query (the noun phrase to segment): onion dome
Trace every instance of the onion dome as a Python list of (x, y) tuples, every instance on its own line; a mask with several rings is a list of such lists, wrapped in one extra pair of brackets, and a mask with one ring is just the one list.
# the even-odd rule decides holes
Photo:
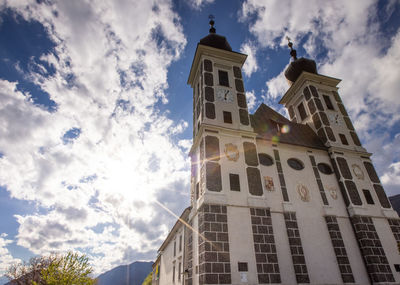
[(211, 14), (209, 17), (210, 19), (210, 23), (209, 21), (210, 26), (209, 35), (208, 35), (200, 40), (199, 44), (212, 47), (229, 51), (232, 51), (232, 49), (226, 38), (223, 36), (216, 34), (216, 30), (214, 27), (215, 22), (214, 22), (213, 18), (214, 18)]
[(304, 70), (305, 71), (311, 73), (317, 74), (317, 67), (315, 61), (310, 59), (304, 58), (303, 57), (298, 59), (296, 50), (293, 49), (293, 44), (288, 37), (289, 44), (288, 42), (289, 47), (291, 51), (290, 52), (291, 57), (292, 55), (292, 60), (288, 67), (285, 71), (285, 76), (288, 81), (292, 84), (294, 83)]

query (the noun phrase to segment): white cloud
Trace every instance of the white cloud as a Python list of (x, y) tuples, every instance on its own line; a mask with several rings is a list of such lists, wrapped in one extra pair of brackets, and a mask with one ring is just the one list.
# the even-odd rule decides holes
[[(391, 177), (398, 174), (394, 167), (400, 159), (400, 154), (394, 149), (397, 141), (393, 134), (393, 130), (400, 120), (400, 102), (397, 98), (400, 91), (399, 77), (400, 53), (398, 49), (400, 42), (400, 29), (396, 32), (393, 38), (388, 37), (381, 29), (377, 14), (377, 1), (348, 1), (344, 0), (329, 2), (319, 0), (305, 1), (293, 1), (247, 0), (242, 4), (241, 21), (249, 20), (250, 30), (256, 37), (260, 46), (273, 48), (287, 44), (284, 38), (287, 34), (292, 38), (295, 44), (304, 41), (303, 47), (310, 58), (315, 58), (325, 51), (326, 55), (316, 64), (320, 67), (318, 73), (342, 79), (339, 92), (354, 123), (360, 137), (369, 151), (375, 152), (374, 159), (379, 173), (386, 177)], [(264, 100), (270, 102), (273, 98), (275, 103), (288, 88), (282, 71), (279, 75), (267, 82), (267, 90)], [(380, 15), (380, 19), (389, 18), (399, 3), (389, 2), (380, 10), (388, 15)], [(393, 189), (384, 178), (386, 188), (389, 194), (393, 194)], [(386, 157), (386, 160), (380, 160), (379, 157)], [(391, 156), (385, 155), (391, 152)]]
[(255, 107), (257, 107), (257, 104), (256, 95), (254, 94), (254, 90), (250, 91), (248, 91), (246, 92), (247, 104), (249, 112), (253, 112)]
[[(16, 242), (36, 254), (80, 248), (91, 257), (97, 274), (118, 264), (132, 262), (138, 258), (152, 260), (155, 256), (155, 249), (175, 219), (151, 201), (162, 199), (177, 215), (188, 202), (189, 164), (187, 157), (188, 142), (180, 141), (176, 137), (189, 126), (186, 122), (175, 123), (155, 107), (158, 102), (166, 103), (167, 71), (171, 62), (179, 58), (186, 43), (178, 15), (173, 12), (171, 1), (143, 1), (98, 2), (64, 1), (41, 4), (18, 1), (8, 3), (10, 8), (22, 15), (27, 21), (38, 21), (46, 27), (49, 36), (56, 45), (54, 51), (39, 57), (57, 71), (49, 77), (41, 65), (37, 72), (22, 70), (25, 76), (43, 89), (57, 105), (56, 111), (51, 113), (34, 104), (29, 95), (16, 90), (16, 83), (0, 80), (0, 150), (4, 155), (0, 160), (0, 184), (6, 186), (12, 197), (35, 201), (42, 212), (16, 216), (19, 226)], [(72, 127), (80, 130), (79, 136), (65, 143), (62, 137)], [(32, 64), (37, 63), (38, 58), (32, 58)], [(142, 224), (152, 225), (143, 229)]]
[(242, 69), (247, 77), (250, 77), (252, 73), (256, 72), (258, 69), (257, 61), (256, 56), (257, 48), (255, 44), (251, 42), (246, 42), (242, 44), (240, 48), (240, 52), (248, 55), (248, 56), (245, 63), (244, 64)]
[[(382, 179), (382, 183), (386, 185), (395, 185), (397, 189), (400, 185), (400, 162), (390, 164), (388, 169), (389, 171), (385, 173), (384, 174), (381, 179)], [(393, 194), (400, 194), (398, 193), (394, 192)]]
[(187, 3), (193, 8), (199, 10), (204, 6), (206, 5), (214, 2), (214, 0), (188, 0)]
[(0, 236), (0, 276), (4, 274), (8, 268), (12, 265), (20, 262), (20, 260), (12, 256), (7, 247), (7, 246), (13, 242), (12, 240), (8, 239), (7, 238), (7, 234), (3, 232)]
[(284, 76), (284, 72), (282, 71), (279, 75), (273, 78), (266, 82), (267, 90), (266, 94), (263, 98), (265, 102), (277, 101), (279, 96), (281, 96), (287, 91), (288, 87), (288, 83), (285, 77)]

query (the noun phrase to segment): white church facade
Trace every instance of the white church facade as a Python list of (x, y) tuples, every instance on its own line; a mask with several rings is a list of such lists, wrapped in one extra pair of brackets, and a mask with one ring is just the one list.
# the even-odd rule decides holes
[(183, 213), (160, 248), (158, 257), (153, 267), (153, 284), (343, 284), (400, 284), (400, 220), (387, 198), (370, 158), (371, 154), (362, 146), (338, 92), (339, 79), (318, 74), (314, 60), (298, 58), (289, 43), (293, 60), (284, 74), (291, 85), (280, 101), (288, 110), (290, 120), (262, 103), (254, 114), (249, 115), (241, 70), (247, 56), (233, 51), (225, 37), (216, 34), (211, 20), (210, 34), (201, 40), (197, 46), (188, 81), (193, 90), (193, 144), (190, 154), (192, 160), (191, 181), (191, 205)]

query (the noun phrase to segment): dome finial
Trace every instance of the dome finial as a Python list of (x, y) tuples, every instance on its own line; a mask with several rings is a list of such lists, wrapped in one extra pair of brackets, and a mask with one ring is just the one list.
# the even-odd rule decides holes
[(288, 41), (288, 46), (290, 49), (290, 55), (292, 56), (293, 60), (297, 60), (297, 53), (295, 49), (293, 49), (293, 43), (292, 43), (290, 38), (287, 35), (286, 38)]
[(214, 27), (215, 22), (214, 21), (214, 17), (211, 13), (208, 18), (211, 20), (209, 21), (210, 27), (209, 32), (212, 33), (216, 33), (216, 29)]

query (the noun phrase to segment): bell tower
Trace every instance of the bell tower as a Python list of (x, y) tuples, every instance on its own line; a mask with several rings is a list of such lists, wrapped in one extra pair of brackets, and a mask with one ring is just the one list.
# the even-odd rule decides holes
[(211, 15), (209, 34), (200, 40), (195, 53), (188, 80), (188, 84), (193, 88), (193, 145), (191, 151), (192, 166), (191, 197), (192, 203), (197, 201), (206, 194), (210, 200), (216, 192), (224, 193), (223, 189), (228, 188), (223, 178), (227, 175), (221, 167), (221, 159), (235, 161), (239, 159), (240, 143), (236, 144), (232, 143), (221, 145), (225, 135), (239, 138), (243, 135), (254, 141), (255, 135), (251, 126), (247, 107), (247, 103), (241, 69), (248, 55), (232, 51), (230, 44), (224, 36), (216, 34), (215, 23)]
[[(256, 135), (250, 121), (241, 69), (248, 55), (233, 51), (226, 38), (216, 33), (213, 19), (211, 16), (209, 34), (198, 43), (187, 83), (193, 88), (193, 145), (190, 151), (192, 165), (191, 172), (191, 202), (192, 210), (189, 219), (193, 228), (197, 230), (192, 233), (190, 245), (192, 260), (188, 265), (188, 284), (238, 284), (239, 272), (236, 266), (230, 265), (239, 263), (241, 254), (234, 252), (239, 249), (247, 252), (254, 251), (254, 245), (247, 236), (245, 245), (237, 239), (243, 229), (235, 223), (234, 216), (246, 217), (246, 234), (250, 234), (251, 229), (250, 220), (249, 200), (265, 198), (262, 186), (260, 167), (256, 147)], [(256, 283), (256, 274), (249, 277), (249, 282)], [(255, 270), (255, 261), (253, 256), (251, 261)]]
[[(279, 102), (287, 108), (292, 121), (310, 126), (324, 143), (327, 148), (338, 182), (354, 232), (370, 278), (371, 283), (386, 281), (394, 281), (393, 276), (388, 264), (385, 253), (378, 236), (374, 223), (374, 218), (389, 220), (388, 225), (393, 222), (390, 220), (398, 216), (393, 210), (380, 181), (370, 158), (372, 154), (366, 151), (359, 139), (339, 94), (337, 85), (342, 80), (318, 74), (315, 62), (309, 59), (303, 58), (298, 59), (289, 39), (289, 47), (291, 51), (292, 60), (285, 72), (285, 76), (289, 83), (290, 87)], [(383, 263), (378, 265), (387, 268), (384, 276), (372, 260), (368, 245), (374, 242), (380, 247), (376, 252), (380, 252), (377, 257)], [(377, 241), (366, 241), (363, 230), (366, 226), (372, 231)]]

